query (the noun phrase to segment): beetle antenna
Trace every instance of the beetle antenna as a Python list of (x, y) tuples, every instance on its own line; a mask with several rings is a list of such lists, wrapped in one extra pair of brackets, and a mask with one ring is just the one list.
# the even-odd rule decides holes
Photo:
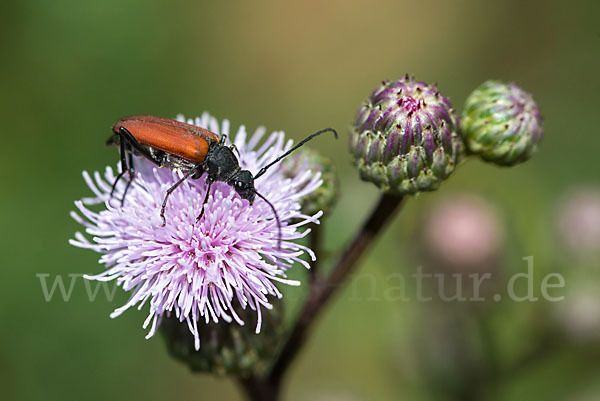
[(333, 132), (337, 140), (338, 135), (335, 129), (331, 128), (327, 128), (322, 130), (316, 132), (316, 133), (312, 134), (294, 146), (289, 150), (275, 159), (275, 160), (259, 170), (259, 172), (252, 179), (256, 179), (263, 175), (269, 168), (294, 151), (315, 137), (320, 135), (326, 132)]
[(264, 196), (255, 190), (253, 192), (262, 199), (269, 205), (272, 210), (277, 222), (278, 230), (278, 246), (279, 250), (281, 248), (281, 244), (282, 232), (281, 223), (277, 212), (273, 204)]

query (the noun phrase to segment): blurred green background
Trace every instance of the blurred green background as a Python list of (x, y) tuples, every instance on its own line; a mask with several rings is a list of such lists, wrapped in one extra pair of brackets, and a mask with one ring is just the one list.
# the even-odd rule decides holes
[[(0, 3), (0, 49), (0, 107), (3, 143), (1, 217), (0, 391), (4, 400), (213, 399), (241, 400), (241, 394), (229, 379), (194, 374), (168, 357), (160, 335), (146, 342), (141, 325), (147, 314), (133, 310), (112, 321), (108, 314), (128, 299), (120, 289), (111, 303), (101, 295), (91, 303), (81, 281), (76, 283), (69, 303), (56, 296), (46, 303), (37, 274), (94, 273), (100, 271), (97, 254), (69, 246), (67, 242), (80, 227), (68, 216), (75, 200), (90, 194), (80, 174), (117, 163), (117, 150), (103, 146), (112, 125), (122, 116), (141, 114), (174, 117), (178, 112), (193, 117), (207, 110), (220, 119), (229, 118), (234, 127), (281, 129), (297, 140), (322, 127), (333, 126), (345, 134), (339, 141), (321, 140), (312, 144), (335, 161), (342, 180), (342, 199), (325, 225), (327, 249), (340, 249), (367, 214), (378, 193), (373, 185), (360, 182), (348, 156), (346, 131), (360, 103), (382, 79), (396, 79), (407, 72), (426, 82), (435, 82), (459, 111), (470, 91), (488, 78), (514, 81), (535, 97), (545, 118), (545, 137), (533, 160), (511, 169), (497, 168), (474, 159), (462, 165), (439, 191), (411, 198), (363, 262), (360, 272), (373, 276), (377, 295), (385, 293), (387, 276), (399, 271), (408, 276), (425, 261), (413, 250), (419, 226), (433, 206), (456, 193), (476, 193), (499, 210), (505, 232), (502, 267), (505, 275), (526, 270), (523, 256), (534, 255), (537, 272), (563, 272), (569, 289), (575, 269), (583, 282), (599, 282), (597, 258), (573, 261), (557, 243), (555, 214), (561, 198), (574, 186), (600, 186), (598, 107), (600, 51), (600, 2), (516, 1), (301, 1), (153, 2), (141, 1), (5, 0)], [(500, 366), (479, 391), (477, 399), (512, 400), (579, 400), (600, 398), (600, 349), (596, 338), (570, 343), (566, 337), (550, 336), (547, 348), (536, 349), (552, 321), (554, 303), (499, 303), (474, 312), (464, 305), (436, 306), (411, 302), (393, 302), (370, 296), (369, 287), (347, 288), (331, 304), (285, 383), (285, 400), (406, 400), (457, 399), (454, 387), (477, 385), (479, 367), (488, 365), (475, 354), (469, 371), (451, 355), (458, 353), (445, 330), (431, 329), (428, 322), (436, 313), (451, 319), (444, 324), (470, 347), (489, 341)], [(474, 334), (454, 316), (468, 315), (489, 329), (488, 335)], [(302, 297), (302, 287), (285, 289), (290, 313)], [(423, 345), (422, 333), (441, 336)], [(293, 277), (305, 277), (298, 265)]]

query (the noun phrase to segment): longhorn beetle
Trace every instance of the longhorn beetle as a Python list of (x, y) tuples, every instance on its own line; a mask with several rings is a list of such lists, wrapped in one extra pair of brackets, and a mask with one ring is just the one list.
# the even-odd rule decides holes
[(107, 145), (116, 145), (120, 147), (121, 172), (117, 176), (112, 186), (111, 198), (119, 181), (127, 171), (129, 178), (120, 203), (124, 203), (126, 194), (134, 178), (133, 154), (141, 156), (158, 166), (182, 170), (183, 176), (168, 189), (162, 203), (160, 215), (164, 226), (167, 222), (164, 215), (168, 198), (173, 191), (188, 178), (199, 179), (206, 171), (208, 186), (197, 222), (203, 216), (205, 204), (207, 203), (212, 183), (216, 181), (222, 181), (233, 187), (242, 199), (247, 199), (252, 205), (256, 195), (266, 202), (272, 210), (278, 225), (279, 242), (281, 238), (281, 223), (275, 207), (254, 188), (254, 181), (265, 173), (269, 168), (316, 136), (326, 132), (332, 132), (337, 139), (337, 132), (331, 128), (320, 130), (309, 136), (265, 166), (254, 177), (249, 170), (242, 170), (234, 153), (235, 147), (225, 145), (226, 135), (219, 136), (211, 131), (187, 123), (151, 116), (134, 116), (121, 119), (112, 127), (113, 135), (107, 140)]

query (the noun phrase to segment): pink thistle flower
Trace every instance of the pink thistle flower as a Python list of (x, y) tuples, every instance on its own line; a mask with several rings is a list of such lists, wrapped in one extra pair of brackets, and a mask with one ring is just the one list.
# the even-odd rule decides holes
[[(166, 210), (166, 226), (162, 227), (160, 207), (167, 189), (182, 176), (181, 172), (157, 168), (144, 158), (134, 158), (136, 175), (122, 207), (120, 201), (127, 180), (120, 180), (112, 199), (109, 194), (116, 175), (111, 167), (106, 168), (104, 174), (83, 172), (84, 180), (96, 196), (74, 202), (79, 212), (71, 212), (72, 217), (83, 225), (91, 240), (78, 231), (70, 243), (75, 246), (94, 250), (102, 254), (99, 262), (107, 267), (101, 274), (83, 277), (90, 280), (114, 281), (126, 291), (132, 291), (130, 300), (111, 314), (112, 319), (135, 305), (139, 309), (149, 302), (149, 314), (142, 327), (149, 329), (146, 339), (154, 335), (163, 317), (173, 315), (181, 322), (185, 322), (195, 339), (195, 349), (200, 347), (198, 320), (245, 324), (233, 307), (250, 308), (257, 313), (256, 333), (260, 332), (262, 307), (272, 309), (269, 297), (283, 297), (274, 283), (300, 285), (298, 281), (286, 280), (286, 272), (295, 262), (310, 267), (301, 257), (306, 252), (314, 261), (315, 255), (308, 247), (292, 242), (307, 235), (311, 230), (300, 231), (308, 223), (319, 223), (322, 212), (309, 216), (301, 213), (300, 200), (322, 184), (320, 173), (301, 168), (293, 178), (274, 167), (255, 182), (256, 188), (274, 205), (281, 220), (281, 243), (278, 247), (279, 230), (272, 209), (258, 197), (252, 206), (222, 181), (214, 183), (201, 220), (195, 223), (207, 189), (206, 179), (188, 179), (170, 195)], [(247, 142), (245, 126), (240, 126), (233, 142), (239, 151), (241, 168), (255, 172), (292, 147), (292, 140), (284, 141), (284, 132), (273, 132), (262, 145), (258, 145), (266, 131), (261, 126)], [(216, 119), (205, 113), (200, 118), (185, 121), (220, 134), (229, 135), (229, 121), (224, 120), (220, 126)], [(97, 213), (87, 206), (103, 204), (105, 208)]]

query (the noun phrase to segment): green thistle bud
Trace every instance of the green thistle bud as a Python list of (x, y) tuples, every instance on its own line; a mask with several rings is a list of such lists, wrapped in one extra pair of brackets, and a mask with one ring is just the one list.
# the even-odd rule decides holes
[(407, 75), (400, 80), (383, 82), (365, 101), (359, 109), (356, 121), (350, 133), (350, 150), (356, 165), (363, 180), (372, 182), (386, 192), (401, 195), (436, 190), (441, 182), (452, 173), (463, 151), (464, 146), (457, 132), (457, 117), (448, 99), (440, 95), (435, 85), (430, 86)]
[(262, 328), (259, 334), (255, 333), (256, 321), (256, 312), (252, 310), (236, 310), (237, 315), (245, 321), (245, 325), (241, 326), (235, 323), (218, 322), (210, 322), (206, 324), (199, 323), (200, 348), (197, 352), (194, 345), (194, 338), (190, 331), (186, 322), (181, 322), (173, 316), (164, 319), (160, 327), (165, 338), (169, 353), (175, 358), (187, 364), (192, 371), (209, 372), (218, 375), (227, 375), (246, 376), (252, 373), (260, 373), (266, 369), (274, 356), (283, 332), (282, 303), (274, 300), (272, 310), (262, 309)]
[[(282, 166), (285, 176), (292, 177), (297, 176), (300, 169), (309, 169), (314, 172), (321, 172), (322, 185), (316, 190), (307, 195), (300, 200), (302, 213), (311, 216), (322, 210), (325, 216), (329, 213), (337, 201), (339, 192), (339, 184), (337, 174), (333, 163), (327, 158), (321, 155), (315, 150), (308, 148), (302, 148), (294, 154), (283, 161)], [(300, 187), (299, 192), (303, 190)]]
[(542, 120), (538, 107), (531, 96), (514, 84), (505, 84), (498, 81), (491, 80), (485, 82), (471, 93), (466, 102), (462, 116), (462, 130), (468, 150), (472, 153), (479, 154), (483, 159), (500, 165), (511, 166), (525, 161), (530, 158), (535, 151), (543, 133)]

